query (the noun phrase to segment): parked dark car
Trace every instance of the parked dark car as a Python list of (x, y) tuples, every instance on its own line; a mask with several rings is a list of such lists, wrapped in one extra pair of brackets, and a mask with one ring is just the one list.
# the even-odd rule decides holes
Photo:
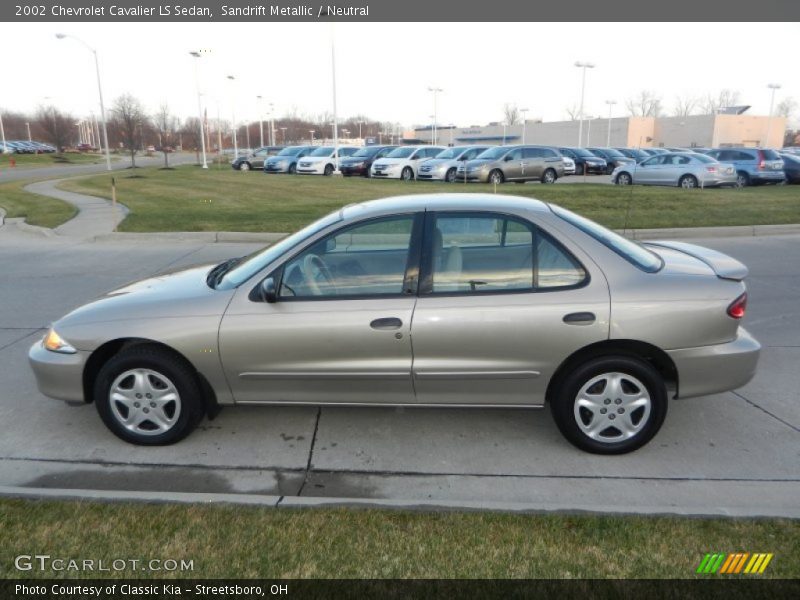
[(624, 155), (635, 160), (637, 163), (650, 157), (650, 155), (646, 152), (641, 149), (633, 148), (626, 148), (618, 147), (614, 148)]
[(284, 148), (281, 146), (269, 146), (257, 148), (251, 153), (245, 156), (239, 156), (230, 163), (234, 170), (248, 171), (252, 169), (264, 169), (265, 162), (268, 157), (277, 155)]
[(295, 174), (298, 160), (308, 155), (315, 150), (318, 146), (307, 146), (290, 146), (282, 149), (277, 154), (266, 159), (263, 169), (265, 173), (282, 173)]
[(588, 150), (592, 152), (592, 153), (605, 159), (607, 164), (606, 170), (606, 174), (611, 174), (617, 167), (629, 164), (636, 164), (635, 160), (626, 156), (614, 148), (589, 147)]
[(370, 177), (370, 168), (375, 160), (385, 157), (390, 152), (398, 146), (390, 145), (374, 145), (361, 148), (349, 157), (340, 159), (339, 168), (343, 176), (359, 176)]
[(751, 148), (739, 147), (741, 148), (716, 148), (705, 154), (720, 162), (733, 164), (737, 171), (737, 183), (740, 187), (768, 183), (780, 183), (785, 180), (784, 171), (784, 162), (780, 154), (774, 150), (769, 149)]
[(787, 183), (794, 184), (800, 184), (800, 155), (787, 153), (782, 153), (781, 156), (784, 161), (784, 172)]
[(589, 150), (584, 148), (566, 147), (558, 147), (557, 149), (565, 156), (569, 157), (575, 162), (576, 168), (575, 175), (581, 175), (585, 173), (590, 174), (605, 174), (607, 171), (607, 164), (605, 159), (596, 155)]

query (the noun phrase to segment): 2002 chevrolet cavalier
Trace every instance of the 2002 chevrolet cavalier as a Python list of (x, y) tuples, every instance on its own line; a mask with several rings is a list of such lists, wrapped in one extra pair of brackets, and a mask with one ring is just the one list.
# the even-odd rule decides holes
[(120, 438), (139, 445), (177, 442), (221, 405), (270, 404), (540, 407), (549, 404), (558, 426), (568, 440), (588, 452), (625, 453), (646, 444), (662, 426), (670, 399), (693, 397), (738, 388), (753, 377), (761, 346), (739, 325), (746, 308), (745, 265), (717, 251), (681, 242), (635, 243), (561, 207), (522, 197), (474, 194), (444, 194), (389, 198), (344, 207), (268, 248), (245, 257), (155, 277), (117, 289), (58, 320), (28, 354), (41, 392), (76, 404), (94, 402), (104, 423)]

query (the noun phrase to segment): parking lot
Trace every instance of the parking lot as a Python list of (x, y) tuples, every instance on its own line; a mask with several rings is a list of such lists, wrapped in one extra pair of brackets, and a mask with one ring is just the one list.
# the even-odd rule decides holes
[(650, 445), (630, 455), (611, 457), (587, 455), (564, 442), (547, 411), (518, 410), (273, 407), (228, 407), (213, 421), (205, 421), (191, 437), (172, 447), (148, 448), (126, 445), (105, 429), (92, 406), (73, 408), (39, 395), (27, 363), (27, 350), (51, 320), (108, 289), (167, 268), (214, 261), (251, 251), (252, 245), (150, 242), (82, 242), (23, 233), (8, 225), (0, 229), (0, 258), (5, 266), (0, 288), (0, 362), (2, 433), (0, 440), (0, 481), (6, 493), (46, 490), (95, 490), (151, 492), (156, 498), (183, 492), (195, 499), (239, 499), (286, 505), (320, 502), (379, 501), (402, 505), (450, 505), (541, 510), (572, 510), (799, 516), (800, 412), (796, 397), (800, 384), (800, 312), (795, 301), (800, 291), (800, 236), (697, 240), (744, 261), (750, 268), (751, 302), (746, 325), (765, 347), (756, 380), (737, 392), (672, 403), (664, 428)]

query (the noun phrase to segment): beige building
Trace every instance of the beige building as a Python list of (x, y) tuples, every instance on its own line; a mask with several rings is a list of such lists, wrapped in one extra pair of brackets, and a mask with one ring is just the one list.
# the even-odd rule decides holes
[[(778, 148), (783, 146), (786, 118), (737, 114), (715, 114), (681, 117), (636, 117), (600, 118), (584, 120), (581, 144), (579, 140), (579, 121), (541, 122), (528, 121), (525, 125), (504, 126), (500, 124), (463, 128), (452, 126), (440, 126), (437, 130), (437, 143), (453, 145), (486, 144), (490, 145), (523, 143), (562, 146), (663, 147), (712, 147), (741, 146)], [(404, 137), (407, 144), (413, 140), (423, 143), (432, 143), (432, 127), (426, 126), (405, 133)]]

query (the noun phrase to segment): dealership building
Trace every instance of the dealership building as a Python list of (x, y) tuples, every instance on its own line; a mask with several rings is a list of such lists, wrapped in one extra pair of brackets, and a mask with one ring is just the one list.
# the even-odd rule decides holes
[[(562, 146), (661, 147), (725, 147), (736, 146), (781, 148), (783, 144), (787, 119), (783, 117), (756, 116), (743, 114), (748, 107), (733, 107), (716, 114), (696, 115), (681, 117), (637, 117), (595, 118), (583, 120), (582, 139), (579, 144), (580, 121), (541, 122), (528, 120), (525, 124), (505, 126), (501, 123), (492, 123), (486, 126), (471, 127), (439, 126), (436, 130), (437, 143), (442, 145), (509, 144), (523, 143)], [(404, 143), (431, 143), (433, 139), (433, 127), (429, 125), (405, 132)]]

